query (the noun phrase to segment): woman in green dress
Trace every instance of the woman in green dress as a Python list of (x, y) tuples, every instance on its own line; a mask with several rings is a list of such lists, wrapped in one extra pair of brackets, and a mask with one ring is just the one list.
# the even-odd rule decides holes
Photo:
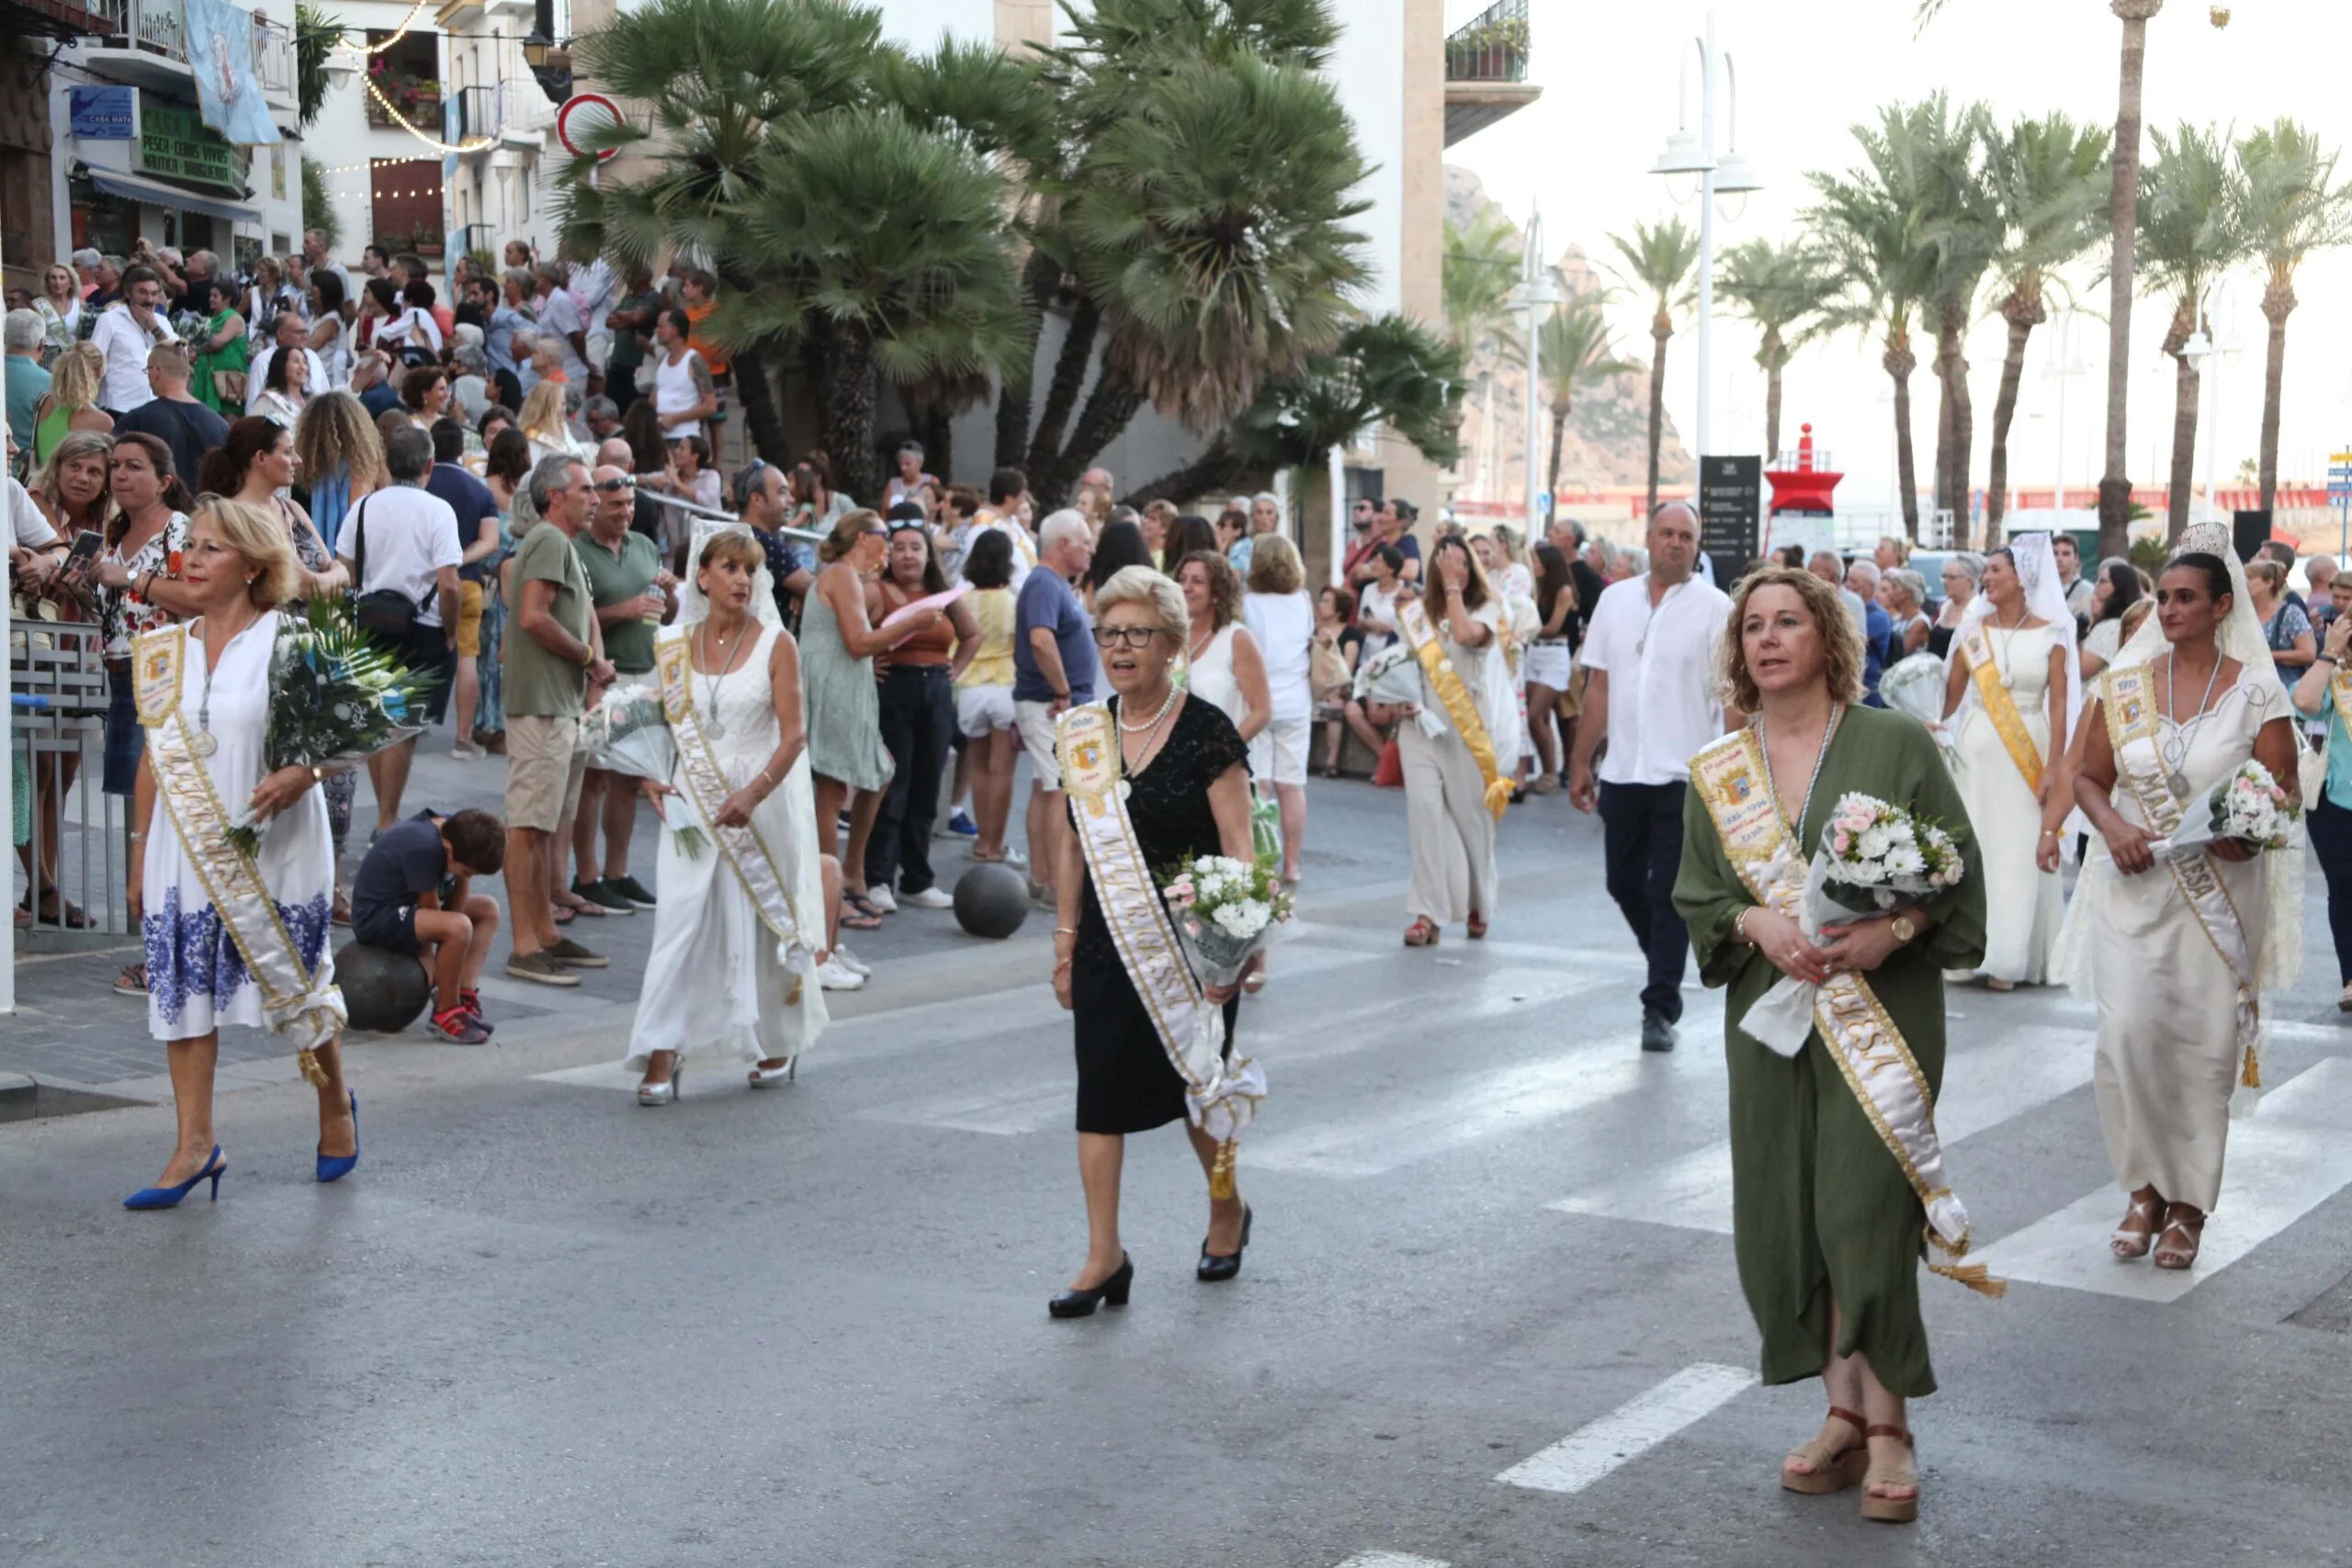
[[(1863, 1483), (1865, 1517), (1903, 1522), (1916, 1517), (1918, 1485), (1903, 1403), (1936, 1389), (1917, 1299), (1917, 1269), (1928, 1214), (1906, 1166), (1936, 1171), (1932, 1132), (1916, 1137), (1900, 1160), (1856, 1090), (1816, 1026), (1792, 1057), (1765, 1045), (1740, 1027), (1750, 1008), (1784, 976), (1824, 988), (1825, 1007), (1838, 1000), (1831, 976), (1860, 976), (1902, 1037), (1931, 1096), (1939, 1089), (1945, 1054), (1942, 971), (1974, 968), (1984, 947), (1984, 904), (1974, 841), (1958, 793), (1927, 729), (1905, 715), (1861, 706), (1863, 653), (1856, 629), (1827, 585), (1806, 572), (1779, 567), (1755, 571), (1736, 587), (1723, 656), (1726, 703), (1750, 722), (1695, 757), (1675, 903), (1688, 925), (1705, 984), (1730, 987), (1726, 1014), (1735, 1248), (1744, 1292), (1762, 1336), (1761, 1377), (1772, 1384), (1821, 1376), (1832, 1410), (1819, 1436), (1787, 1456), (1781, 1479), (1790, 1490), (1824, 1494)], [(1762, 840), (1813, 851), (1832, 811), (1849, 791), (1871, 795), (1943, 826), (1967, 862), (1962, 880), (1915, 908), (1828, 927), (1816, 945), (1793, 919), (1758, 895), (1778, 870), (1757, 860)], [(1958, 1250), (1964, 1248), (1964, 1216), (1946, 1193), (1945, 1222), (1958, 1214)], [(1735, 824), (1736, 859), (1718, 819)]]
[(243, 416), (244, 409), (244, 380), (251, 357), (247, 324), (236, 309), (232, 287), (215, 278), (195, 284), (191, 304), (207, 315), (201, 332), (193, 344), (195, 353), (191, 389), (201, 402), (231, 421)]

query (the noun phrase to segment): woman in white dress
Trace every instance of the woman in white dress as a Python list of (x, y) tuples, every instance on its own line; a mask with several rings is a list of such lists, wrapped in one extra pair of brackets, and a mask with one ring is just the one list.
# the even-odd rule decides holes
[[(683, 644), (693, 718), (730, 792), (712, 812), (696, 794), (683, 756), (673, 785), (647, 784), (669, 827), (660, 837), (657, 922), (626, 1066), (640, 1071), (639, 1105), (672, 1104), (685, 1061), (745, 1066), (753, 1089), (786, 1080), (828, 1021), (818, 968), (831, 955), (826, 919), (839, 872), (818, 850), (814, 797), (807, 752), (797, 645), (779, 622), (760, 543), (746, 527), (729, 526), (711, 533), (698, 552), (693, 584), (682, 596), (679, 623), (660, 634), (658, 659), (666, 662)], [(787, 944), (764, 917), (714, 829), (747, 825), (756, 841), (750, 849), (771, 865), (793, 933)], [(700, 840), (692, 854), (681, 848), (680, 834), (691, 828)]]
[[(1407, 795), (1412, 868), (1406, 946), (1436, 946), (1443, 925), (1463, 920), (1473, 941), (1485, 937), (1497, 898), (1496, 818), (1486, 804), (1487, 781), (1476, 760), (1433, 691), (1419, 705), (1444, 725), (1439, 735), (1429, 734), (1419, 710), (1408, 708), (1396, 731)], [(1493, 743), (1498, 733), (1515, 737), (1515, 730), (1499, 721), (1513, 701), (1499, 639), (1505, 612), (1465, 543), (1457, 535), (1439, 540), (1430, 562), (1427, 615), (1454, 675), (1462, 682)], [(1512, 759), (1497, 750), (1497, 763), (1507, 778)]]
[(2045, 982), (2064, 913), (2061, 882), (2038, 865), (2041, 809), (2056, 782), (2059, 758), (2052, 738), (2068, 735), (2075, 657), (2072, 618), (2064, 608), (2046, 537), (2029, 535), (1985, 557), (1979, 591), (1951, 644), (1944, 717), (1956, 730), (1957, 780), (1981, 849), (1989, 913), (1984, 974), (1994, 990)]
[[(185, 793), (164, 784), (145, 829), (142, 928), (152, 1035), (166, 1043), (177, 1122), (177, 1144), (157, 1184), (124, 1201), (132, 1210), (175, 1207), (199, 1181), (209, 1179), (215, 1199), (227, 1162), (213, 1133), (213, 1085), (222, 1023), (283, 1030), (304, 1043), (306, 1075), (314, 1060), (320, 1119), (316, 1179), (336, 1181), (358, 1162), (356, 1100), (343, 1082), (338, 1044), (342, 1006), (328, 943), (334, 880), (328, 811), (313, 768), (266, 768), (271, 657), (279, 623), (277, 606), (296, 598), (297, 558), (279, 519), (237, 502), (209, 496), (191, 517), (177, 581), (193, 605), (185, 626), (162, 626), (141, 636), (133, 649), (133, 682), (146, 685), (176, 650), (176, 697), (168, 682), (141, 695), (141, 720), (150, 726), (149, 767), (168, 749), (167, 775), (205, 779), (217, 804), (190, 809)], [(250, 809), (259, 826), (258, 897), (216, 908), (214, 887), (235, 897), (236, 884), (224, 878), (221, 815)], [(254, 974), (254, 951), (262, 951), (272, 994), (266, 1016), (264, 981)], [(296, 1034), (331, 1012), (334, 1024), (322, 1040)]]
[(1174, 574), (1186, 601), (1191, 627), (1178, 674), (1185, 690), (1219, 708), (1231, 719), (1244, 741), (1252, 743), (1272, 719), (1272, 705), (1265, 663), (1257, 643), (1243, 621), (1244, 601), (1242, 583), (1223, 554), (1205, 550), (1185, 556)]
[[(2110, 1244), (2116, 1258), (2133, 1260), (2154, 1250), (2157, 1268), (2189, 1269), (2220, 1192), (2232, 1095), (2251, 1066), (2250, 1023), (2263, 990), (2290, 982), (2301, 961), (2300, 897), (2280, 899), (2294, 881), (2289, 861), (2219, 841), (2178, 863), (2155, 857), (2150, 807), (2175, 813), (2252, 757), (2290, 792), (2297, 789), (2297, 746), (2288, 705), (2224, 528), (2206, 524), (2191, 530), (2159, 580), (2156, 612), (2118, 658), (2103, 683), (2076, 781), (2075, 798), (2105, 841), (2110, 859), (2089, 863), (2076, 897), (2089, 900), (2090, 976), (2099, 1017), (2094, 1086), (2111, 1167), (2131, 1204)], [(2109, 705), (2121, 700), (2152, 714), (2141, 737), (2127, 725), (2120, 760), (2110, 732)]]
[(1261, 534), (1253, 546), (1243, 617), (1263, 663), (1269, 696), (1270, 723), (1251, 741), (1251, 774), (1261, 789), (1270, 788), (1278, 804), (1283, 848), (1280, 877), (1295, 885), (1299, 879), (1307, 812), (1306, 781), (1315, 705), (1310, 672), (1316, 626), (1314, 604), (1304, 589), (1305, 570), (1292, 541), (1279, 534)]

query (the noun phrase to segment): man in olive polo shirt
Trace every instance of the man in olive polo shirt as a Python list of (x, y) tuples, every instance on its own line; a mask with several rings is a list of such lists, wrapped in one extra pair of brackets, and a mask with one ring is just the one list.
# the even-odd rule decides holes
[(554, 986), (577, 986), (576, 968), (606, 966), (606, 959), (560, 933), (553, 919), (553, 895), (561, 863), (557, 833), (579, 798), (585, 761), (580, 724), (590, 694), (612, 683), (615, 672), (604, 651), (584, 570), (571, 542), (586, 526), (591, 486), (588, 466), (574, 456), (556, 454), (542, 460), (527, 478), (528, 493), (541, 520), (523, 536), (513, 558), (512, 579), (517, 596), (515, 625), (503, 647), (509, 770), (505, 800), (510, 841), (503, 869), (512, 921), (512, 952), (505, 971), (512, 977)]
[[(635, 479), (625, 467), (601, 466), (591, 472), (594, 496), (590, 527), (574, 540), (574, 547), (585, 570), (605, 649), (623, 687), (650, 684), (654, 664), (654, 630), (672, 610), (674, 580), (663, 567), (656, 542), (631, 528), (636, 499)], [(655, 908), (655, 896), (628, 873), (628, 855), (639, 795), (632, 778), (592, 766), (585, 773), (571, 837), (576, 867), (571, 892), (620, 916)], [(597, 857), (597, 830), (601, 821), (605, 840), (603, 859)]]

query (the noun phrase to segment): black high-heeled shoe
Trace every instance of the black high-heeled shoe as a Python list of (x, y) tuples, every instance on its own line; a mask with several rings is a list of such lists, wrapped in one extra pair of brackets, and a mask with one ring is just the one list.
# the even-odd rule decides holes
[(1095, 1286), (1084, 1289), (1068, 1287), (1048, 1301), (1049, 1314), (1056, 1318), (1077, 1318), (1091, 1315), (1101, 1304), (1125, 1308), (1128, 1302), (1134, 1275), (1132, 1259), (1124, 1253), (1121, 1267)]
[(1236, 1253), (1229, 1255), (1216, 1255), (1208, 1251), (1205, 1236), (1196, 1268), (1196, 1280), (1203, 1282), (1225, 1282), (1236, 1278), (1240, 1270), (1243, 1254), (1250, 1241), (1253, 1211), (1245, 1205), (1244, 1220)]

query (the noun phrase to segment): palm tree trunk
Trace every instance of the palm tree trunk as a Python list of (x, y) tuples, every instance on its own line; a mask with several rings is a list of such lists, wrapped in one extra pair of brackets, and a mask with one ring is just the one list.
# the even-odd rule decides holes
[(1952, 513), (1955, 538), (1965, 542), (1970, 536), (1970, 459), (1973, 442), (1973, 412), (1967, 382), (1967, 365), (1962, 352), (1967, 321), (1964, 304), (1948, 302), (1939, 310), (1936, 324), (1937, 339), (1936, 370), (1940, 390), (1937, 506)]
[(1656, 511), (1660, 479), (1660, 458), (1664, 416), (1663, 398), (1668, 344), (1673, 332), (1670, 320), (1662, 310), (1654, 320), (1653, 335), (1655, 341), (1654, 360), (1650, 391), (1647, 439), (1647, 480), (1645, 515)]
[(2264, 406), (2261, 427), (2258, 463), (2260, 494), (2258, 505), (2267, 512), (2274, 507), (2278, 483), (2278, 460), (2284, 354), (2287, 320), (2298, 303), (2293, 290), (2291, 274), (2275, 267), (2261, 306), (2268, 324)]
[(1060, 506), (1077, 479), (1129, 424), (1147, 400), (1143, 391), (1106, 363), (1098, 376), (1065, 448), (1030, 474), (1032, 488), (1042, 505)]
[(757, 456), (772, 464), (789, 464), (791, 457), (765, 352), (757, 346), (737, 347), (729, 360), (742, 408), (746, 433)]
[(2131, 491), (2126, 446), (2130, 363), (2130, 328), (2135, 280), (2136, 218), (2140, 177), (2143, 87), (2147, 21), (2161, 10), (2164, 0), (2110, 0), (2110, 8), (2123, 22), (2118, 117), (2111, 160), (2109, 353), (2105, 437), (2105, 467), (2099, 488), (2099, 552), (2102, 558), (2127, 555)]
[(1571, 408), (1569, 400), (1563, 400), (1550, 404), (1552, 423), (1548, 461), (1546, 468), (1547, 486), (1556, 500), (1559, 492), (1559, 478), (1565, 434)]
[(1920, 536), (1908, 380), (1917, 365), (1906, 325), (1898, 321), (1887, 330), (1882, 363), (1893, 380), (1899, 494), (1907, 536), (1915, 544)]
[(2026, 350), (2032, 328), (2047, 318), (2038, 285), (2030, 287), (2021, 280), (2001, 308), (2008, 331), (2008, 342), (1994, 414), (1989, 459), (1986, 541), (1988, 549), (1997, 544), (2006, 510), (2008, 467), (2007, 444), (2018, 402)]
[(1782, 401), (1782, 373), (1788, 355), (1785, 351), (1774, 356), (1767, 366), (1767, 394), (1766, 410), (1767, 435), (1764, 457), (1767, 468), (1776, 465), (1779, 459)]
[(2167, 542), (2177, 544), (2187, 527), (2193, 479), (2193, 470), (2198, 427), (2199, 376), (2194, 363), (2185, 355), (2177, 355), (2177, 398), (2168, 491)]
[[(998, 400), (994, 462), (997, 468), (1018, 467), (1023, 459), (1031, 434), (1034, 378), (1034, 362), (1031, 375), (1001, 383)], [(1061, 276), (1060, 265), (1034, 244), (1023, 267), (1022, 289), (1023, 309), (1029, 325), (1029, 342), (1036, 344), (1044, 314)]]
[(1050, 466), (1062, 443), (1068, 421), (1077, 403), (1091, 363), (1101, 319), (1099, 309), (1091, 299), (1081, 301), (1069, 318), (1046, 400), (1028, 448), (1026, 465), (1032, 476)]
[(1152, 479), (1121, 499), (1127, 504), (1140, 507), (1153, 500), (1165, 499), (1181, 502), (1204, 495), (1230, 491), (1256, 479), (1249, 466), (1221, 434), (1191, 463)]
[(836, 488), (866, 505), (879, 497), (880, 480), (874, 440), (876, 392), (876, 378), (871, 337), (860, 324), (843, 324), (831, 331), (825, 355), (823, 426), (826, 449), (834, 469)]

